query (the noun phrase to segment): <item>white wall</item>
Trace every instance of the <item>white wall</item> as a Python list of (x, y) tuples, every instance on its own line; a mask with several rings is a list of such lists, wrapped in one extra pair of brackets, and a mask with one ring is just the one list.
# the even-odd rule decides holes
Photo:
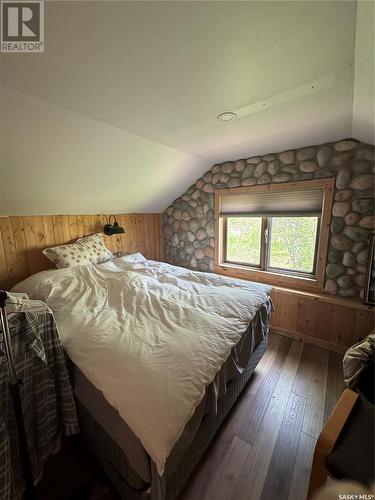
[[(371, 131), (373, 95), (374, 51), (370, 47), (374, 25), (371, 2), (359, 1), (356, 44), (354, 52), (355, 2), (119, 2), (46, 2), (46, 52), (42, 54), (1, 54), (3, 88), (0, 115), (0, 214), (36, 214), (162, 211), (215, 162), (337, 140), (352, 135), (366, 142), (373, 142)], [(246, 110), (255, 104), (262, 104), (262, 110), (225, 124), (216, 120), (216, 115), (223, 110)], [(331, 84), (298, 97), (295, 91), (327, 76)], [(263, 110), (264, 99), (269, 103), (276, 95), (278, 101)], [(290, 92), (295, 98), (285, 101), (279, 98)], [(354, 114), (353, 120), (353, 85), (355, 65)]]
[(175, 198), (188, 187), (190, 180), (198, 177), (209, 167), (209, 163), (187, 154), (120, 129), (72, 112), (28, 95), (3, 87), (1, 91), (1, 121), (3, 126), (1, 130), (0, 197), (0, 215), (36, 214), (72, 214), (146, 212), (161, 212)]
[(357, 7), (355, 54), (354, 95), (353, 102), (353, 137), (368, 143), (374, 144), (374, 135), (375, 97), (374, 93), (375, 81), (375, 55), (374, 51), (375, 37), (374, 14), (375, 8), (375, 3), (372, 1), (359, 0)]

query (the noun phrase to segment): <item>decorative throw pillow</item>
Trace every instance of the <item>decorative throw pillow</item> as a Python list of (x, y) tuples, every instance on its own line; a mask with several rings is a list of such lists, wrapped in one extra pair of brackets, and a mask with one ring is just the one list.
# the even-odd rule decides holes
[(98, 234), (88, 236), (78, 239), (75, 243), (71, 244), (61, 245), (44, 249), (43, 254), (54, 263), (57, 268), (65, 268), (79, 265), (96, 264), (108, 261), (108, 260), (112, 259), (112, 254), (106, 247), (100, 235)]

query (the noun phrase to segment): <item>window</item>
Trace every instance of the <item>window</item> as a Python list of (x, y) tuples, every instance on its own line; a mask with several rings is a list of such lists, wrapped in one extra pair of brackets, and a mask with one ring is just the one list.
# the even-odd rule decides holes
[(226, 251), (226, 260), (229, 262), (236, 262), (253, 266), (259, 267), (261, 262), (261, 245), (262, 223), (262, 218), (258, 217), (249, 217), (247, 218), (228, 218), (226, 222), (227, 226), (226, 231), (227, 240)]
[(269, 268), (284, 270), (297, 273), (315, 274), (316, 265), (317, 247), (318, 230), (320, 222), (320, 217), (315, 216), (307, 217), (289, 216), (291, 217), (276, 217), (268, 219), (269, 227)]
[(302, 181), (301, 182), (218, 190), (216, 196), (217, 234), (219, 242), (216, 258), (216, 271), (231, 275), (235, 271), (234, 276), (252, 278), (247, 273), (252, 273), (254, 279), (284, 286), (302, 285), (313, 288), (322, 287), (324, 278), (325, 260), (328, 245), (329, 227), (333, 190), (333, 179)]
[[(225, 262), (236, 263), (264, 269), (303, 275), (314, 275), (316, 268), (317, 242), (319, 232), (320, 216), (300, 216), (295, 214), (285, 217), (228, 217), (225, 222), (226, 226), (226, 255)], [(262, 226), (265, 234), (263, 245), (262, 244)], [(263, 253), (263, 266), (261, 257)]]

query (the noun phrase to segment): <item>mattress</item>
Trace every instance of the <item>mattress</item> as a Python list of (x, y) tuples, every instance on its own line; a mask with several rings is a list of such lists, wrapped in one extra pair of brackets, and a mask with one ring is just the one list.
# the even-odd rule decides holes
[[(268, 332), (268, 323), (271, 307), (270, 301), (268, 298), (259, 309), (238, 343), (233, 347), (230, 355), (213, 381), (206, 389), (204, 398), (187, 424), (183, 432), (171, 453), (166, 465), (167, 476), (172, 477), (197, 433), (203, 419), (208, 416), (212, 418), (216, 417), (220, 400), (226, 395), (229, 382), (241, 376), (244, 372), (255, 349), (265, 339)], [(121, 417), (116, 409), (109, 405), (101, 392), (89, 381), (78, 367), (74, 367), (74, 390), (81, 407), (87, 412), (121, 450), (124, 454), (128, 466), (122, 474), (126, 482), (136, 490), (152, 482), (151, 473), (152, 469), (150, 458), (140, 441)], [(124, 469), (123, 463), (119, 468)]]
[(15, 287), (16, 291), (26, 292), (30, 297), (45, 301), (53, 310), (65, 350), (74, 363), (91, 383), (102, 392), (107, 402), (115, 408), (145, 449), (162, 476), (168, 457), (205, 396), (206, 388), (212, 383), (261, 306), (268, 299), (271, 286), (229, 278), (209, 273), (196, 272), (158, 262), (148, 261), (141, 256), (141, 260), (130, 262), (119, 259), (100, 264), (45, 271), (29, 278)]

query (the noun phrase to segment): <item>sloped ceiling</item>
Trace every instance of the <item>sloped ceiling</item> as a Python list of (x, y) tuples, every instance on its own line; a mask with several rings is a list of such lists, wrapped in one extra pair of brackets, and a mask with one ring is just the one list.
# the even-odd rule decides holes
[[(64, 2), (45, 2), (45, 54), (3, 54), (1, 59), (2, 105), (2, 178), (8, 189), (3, 193), (3, 213), (53, 213), (133, 211), (161, 211), (214, 162), (338, 139), (352, 135), (356, 2), (346, 2), (193, 2)], [(239, 118), (227, 124), (216, 120), (217, 114), (228, 110), (237, 112)]]
[(354, 88), (353, 103), (353, 120), (352, 135), (364, 142), (374, 144), (375, 130), (375, 33), (375, 3), (372, 1), (360, 1), (357, 6), (356, 27), (355, 52)]

